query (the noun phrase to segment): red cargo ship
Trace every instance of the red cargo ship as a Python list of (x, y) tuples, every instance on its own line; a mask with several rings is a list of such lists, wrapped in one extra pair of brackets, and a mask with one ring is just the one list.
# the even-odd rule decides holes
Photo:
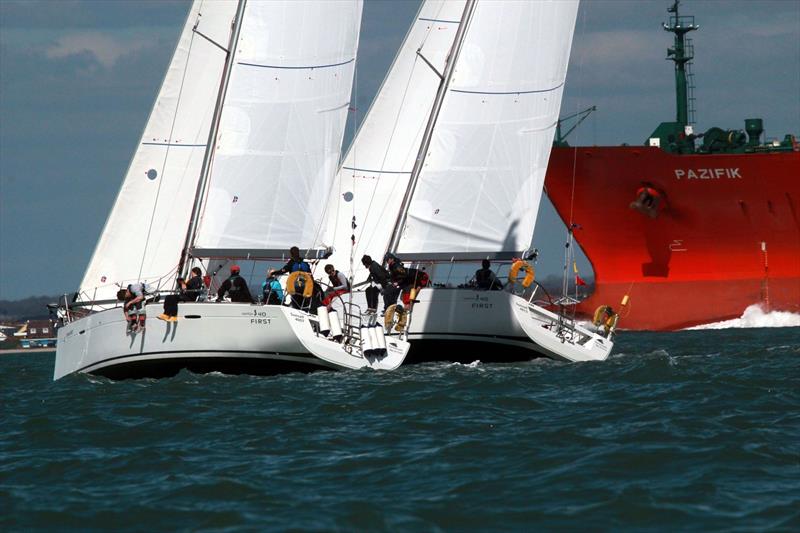
[(782, 142), (760, 143), (763, 126), (760, 119), (746, 119), (745, 131), (714, 128), (696, 136), (688, 120), (686, 65), (693, 57), (684, 34), (695, 29), (693, 17), (678, 16), (678, 1), (669, 9), (671, 22), (663, 27), (675, 35), (675, 46), (667, 52), (676, 65), (677, 121), (662, 123), (643, 146), (597, 147), (568, 147), (559, 134), (551, 155), (546, 180), (546, 191), (563, 221), (576, 228), (573, 235), (594, 267), (595, 287), (592, 295), (578, 304), (578, 314), (589, 317), (600, 304), (617, 304), (629, 293), (631, 302), (621, 313), (620, 328), (640, 330), (672, 330), (739, 317), (751, 304), (760, 304), (767, 310), (800, 312), (800, 146), (794, 136), (786, 135)]

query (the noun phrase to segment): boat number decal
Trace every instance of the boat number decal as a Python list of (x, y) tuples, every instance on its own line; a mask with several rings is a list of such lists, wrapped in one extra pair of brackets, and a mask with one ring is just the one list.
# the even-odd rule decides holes
[(701, 180), (726, 178), (731, 179), (742, 178), (739, 168), (696, 168), (692, 169), (675, 169), (674, 171), (676, 179), (703, 179)]
[(252, 312), (242, 313), (243, 316), (250, 317), (250, 325), (267, 325), (271, 324), (271, 318), (267, 318), (267, 314), (265, 311), (253, 310)]
[(675, 252), (683, 252), (687, 251), (687, 249), (684, 245), (682, 239), (676, 239), (671, 242), (669, 246), (670, 251)]
[(471, 309), (489, 309), (493, 308), (493, 304), (488, 302), (489, 298), (478, 294), (473, 298), (465, 298), (466, 301), (471, 301)]

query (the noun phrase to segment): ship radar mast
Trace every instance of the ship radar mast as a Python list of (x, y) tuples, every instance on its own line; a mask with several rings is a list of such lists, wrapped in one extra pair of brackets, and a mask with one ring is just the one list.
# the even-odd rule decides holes
[(671, 15), (668, 23), (663, 23), (663, 30), (674, 33), (674, 46), (667, 50), (667, 59), (673, 61), (675, 65), (676, 105), (676, 121), (682, 128), (689, 124), (688, 109), (688, 90), (686, 64), (693, 59), (691, 51), (686, 45), (685, 34), (699, 28), (694, 22), (694, 16), (679, 16), (679, 0), (675, 0), (672, 6), (667, 10)]

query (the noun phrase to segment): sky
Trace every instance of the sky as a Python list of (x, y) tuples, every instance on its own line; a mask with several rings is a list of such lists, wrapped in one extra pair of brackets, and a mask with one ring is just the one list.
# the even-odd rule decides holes
[[(185, 0), (0, 0), (0, 299), (18, 299), (30, 296), (62, 294), (77, 288), (136, 147), (191, 3)], [(693, 32), (697, 131), (710, 128), (743, 129), (745, 118), (763, 117), (767, 137), (780, 138), (787, 133), (800, 134), (800, 0), (687, 0), (681, 3), (682, 14), (694, 15), (700, 31)], [(670, 0), (583, 0), (579, 11), (562, 108), (562, 116), (595, 105), (599, 108), (569, 137), (570, 144), (642, 144), (660, 122), (675, 120), (673, 64), (664, 60), (672, 35), (661, 29)], [(353, 113), (355, 122), (364, 116), (419, 6), (419, 0), (365, 0)], [(561, 272), (565, 230), (551, 207), (544, 201), (533, 242), (542, 252), (538, 275)], [(589, 271), (588, 262), (580, 259), (581, 272)]]

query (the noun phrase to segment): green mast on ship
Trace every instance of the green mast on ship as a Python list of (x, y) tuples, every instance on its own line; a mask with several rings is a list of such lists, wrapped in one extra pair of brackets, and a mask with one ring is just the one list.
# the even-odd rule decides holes
[(687, 78), (687, 66), (693, 58), (693, 48), (686, 38), (686, 34), (699, 28), (694, 22), (694, 16), (679, 16), (679, 0), (675, 0), (673, 5), (668, 10), (671, 15), (668, 23), (663, 24), (664, 30), (674, 34), (674, 42), (673, 47), (667, 49), (667, 59), (673, 61), (675, 66), (676, 114), (676, 122), (662, 122), (648, 139), (648, 144), (652, 146), (659, 146), (666, 151), (676, 153), (694, 153), (695, 146), (694, 141), (695, 137), (689, 121), (689, 86)]
[[(667, 59), (674, 62), (675, 69), (676, 120), (672, 122), (662, 122), (649, 137), (645, 144), (659, 147), (666, 152), (680, 154), (705, 153), (738, 153), (792, 151), (795, 143), (791, 135), (786, 135), (783, 141), (761, 144), (760, 138), (764, 130), (762, 118), (745, 119), (745, 130), (725, 130), (714, 126), (702, 134), (695, 134), (693, 127), (693, 121), (690, 116), (694, 110), (690, 107), (692, 87), (689, 82), (690, 76), (689, 66), (694, 56), (691, 40), (686, 38), (686, 34), (699, 28), (695, 23), (694, 16), (680, 16), (679, 11), (680, 0), (674, 0), (673, 5), (667, 9), (670, 14), (669, 22), (663, 24), (664, 30), (674, 34), (674, 45), (667, 49)], [(698, 147), (694, 141), (702, 139)]]
[[(782, 141), (770, 141), (762, 144), (760, 139), (764, 131), (762, 118), (753, 118), (745, 119), (745, 130), (734, 129), (728, 130), (717, 127), (713, 127), (699, 134), (694, 131), (693, 85), (691, 81), (691, 63), (694, 58), (694, 48), (687, 34), (700, 28), (695, 23), (694, 16), (679, 15), (680, 0), (674, 0), (672, 5), (667, 10), (670, 15), (668, 22), (662, 24), (664, 30), (674, 34), (673, 46), (667, 49), (667, 60), (674, 62), (675, 82), (676, 116), (674, 121), (661, 123), (645, 141), (643, 145), (655, 147), (672, 154), (745, 153), (762, 152), (778, 152), (793, 151), (796, 147), (797, 142), (792, 135), (786, 135)], [(567, 136), (579, 126), (597, 107), (593, 106), (584, 110), (561, 118), (557, 123), (554, 147), (568, 147)], [(575, 121), (566, 131), (561, 130), (565, 121)]]

